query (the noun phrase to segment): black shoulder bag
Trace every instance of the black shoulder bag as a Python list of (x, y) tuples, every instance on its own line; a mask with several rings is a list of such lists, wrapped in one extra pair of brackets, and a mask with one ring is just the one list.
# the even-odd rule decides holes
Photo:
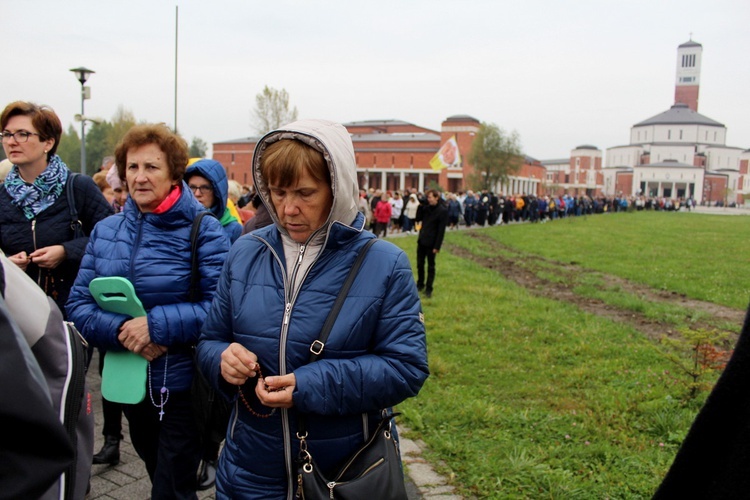
[[(220, 443), (225, 436), (230, 414), (230, 405), (211, 385), (201, 371), (197, 362), (195, 348), (192, 349), (195, 370), (191, 387), (191, 401), (201, 443), (214, 442)], [(200, 298), (200, 280), (198, 255), (198, 234), (202, 219), (206, 216), (215, 217), (212, 213), (206, 211), (198, 214), (194, 220), (191, 231), (191, 278), (189, 294), (189, 302), (197, 302)]]
[[(407, 498), (398, 446), (391, 433), (392, 418), (398, 414), (384, 416), (371, 437), (347, 459), (337, 473), (331, 477), (325, 477), (315, 462), (307, 446), (307, 434), (306, 417), (300, 413), (297, 436), (300, 441), (300, 452), (297, 467), (297, 497), (308, 500), (340, 499), (347, 500), (370, 498), (400, 500)], [(372, 238), (362, 249), (351, 269), (324, 324), (319, 337), (310, 347), (310, 362), (316, 361), (321, 355), (332, 327), (368, 250), (378, 239)]]

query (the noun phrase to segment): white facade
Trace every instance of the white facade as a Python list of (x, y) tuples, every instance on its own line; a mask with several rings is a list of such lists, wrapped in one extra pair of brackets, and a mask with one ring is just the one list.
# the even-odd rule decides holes
[(662, 162), (664, 163), (640, 165), (633, 173), (633, 193), (628, 194), (642, 194), (647, 196), (676, 198), (680, 197), (685, 198), (692, 196), (699, 203), (702, 199), (702, 195), (705, 170), (700, 167), (695, 167), (674, 161)]
[(640, 146), (634, 146), (618, 146), (607, 149), (607, 153), (605, 159), (605, 168), (618, 167), (631, 167), (639, 164), (644, 149)]
[(656, 142), (691, 143), (695, 144), (699, 143), (709, 145), (724, 145), (726, 141), (726, 128), (722, 126), (717, 126), (693, 124), (653, 124), (655, 125), (637, 126), (631, 127), (630, 144), (646, 144)]
[(650, 153), (649, 163), (658, 163), (670, 160), (674, 160), (678, 162), (690, 165), (694, 164), (694, 157), (696, 153), (695, 145), (685, 144), (678, 145), (666, 144), (653, 144), (644, 149)]
[(675, 82), (676, 86), (700, 85), (700, 73), (702, 53), (702, 45), (688, 42), (679, 46), (677, 54), (676, 74), (676, 78)]
[(723, 170), (725, 169), (739, 171), (740, 165), (740, 161), (743, 151), (741, 148), (729, 147), (708, 147), (703, 150), (706, 156), (706, 167), (710, 170)]

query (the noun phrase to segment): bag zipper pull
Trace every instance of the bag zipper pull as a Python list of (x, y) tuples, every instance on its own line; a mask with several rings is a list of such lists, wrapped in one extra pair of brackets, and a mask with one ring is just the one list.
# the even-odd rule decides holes
[(330, 493), (329, 498), (332, 500), (334, 499), (334, 487), (335, 487), (337, 483), (333, 481), (328, 483), (327, 483)]

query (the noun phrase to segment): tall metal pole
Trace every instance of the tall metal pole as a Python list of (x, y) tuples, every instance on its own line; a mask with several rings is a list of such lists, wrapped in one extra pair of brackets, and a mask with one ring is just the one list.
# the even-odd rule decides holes
[(81, 149), (81, 174), (86, 174), (86, 154), (85, 131), (85, 125), (86, 121), (85, 118), (84, 105), (86, 96), (85, 93), (85, 80), (81, 80), (81, 85)]
[(178, 7), (176, 4), (175, 9), (175, 59), (174, 63), (175, 67), (174, 86), (174, 130), (176, 134), (178, 130), (177, 125), (177, 102), (178, 96), (177, 92), (178, 72)]
[(81, 122), (81, 165), (80, 169), (82, 174), (86, 174), (86, 154), (85, 131), (85, 125), (86, 119), (84, 109), (85, 100), (89, 97), (87, 94), (87, 88), (85, 85), (89, 75), (90, 75), (96, 72), (84, 67), (80, 67), (69, 70), (74, 73), (81, 84), (81, 116), (80, 114)]

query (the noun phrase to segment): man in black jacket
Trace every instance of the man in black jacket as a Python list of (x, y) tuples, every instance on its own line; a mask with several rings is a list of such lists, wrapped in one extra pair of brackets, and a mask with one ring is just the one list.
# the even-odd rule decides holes
[[(440, 193), (434, 189), (427, 191), (427, 203), (420, 206), (417, 213), (416, 221), (422, 223), (417, 242), (417, 257), (418, 271), (417, 286), (420, 291), (424, 290), (427, 298), (432, 297), (433, 285), (435, 274), (435, 258), (441, 247), (444, 236), (448, 218), (448, 212), (440, 197)], [(425, 284), (424, 268), (425, 258), (427, 262), (427, 279)]]

